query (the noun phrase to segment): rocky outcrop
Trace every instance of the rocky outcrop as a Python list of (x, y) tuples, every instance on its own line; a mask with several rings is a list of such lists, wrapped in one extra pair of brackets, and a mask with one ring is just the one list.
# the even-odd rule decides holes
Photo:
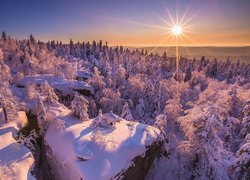
[(149, 170), (153, 164), (154, 160), (162, 156), (166, 156), (167, 154), (164, 147), (164, 142), (162, 141), (157, 141), (146, 147), (147, 150), (146, 150), (145, 154), (141, 155), (139, 155), (132, 160), (131, 164), (132, 165), (125, 169), (124, 169), (118, 174), (114, 177), (114, 179), (131, 180), (131, 179), (136, 180), (146, 179), (145, 178)]

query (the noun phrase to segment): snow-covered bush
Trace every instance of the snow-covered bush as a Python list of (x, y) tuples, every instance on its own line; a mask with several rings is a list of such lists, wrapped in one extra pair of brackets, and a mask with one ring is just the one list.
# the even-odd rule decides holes
[(115, 126), (117, 122), (120, 122), (120, 120), (119, 116), (118, 116), (114, 114), (112, 113), (114, 112), (110, 112), (105, 114), (102, 116), (102, 124), (105, 126)]
[(23, 134), (20, 134), (18, 137), (17, 142), (18, 142), (24, 145), (34, 154), (36, 150), (34, 144), (38, 143), (36, 142), (36, 138), (38, 138), (38, 135), (34, 129), (33, 129), (27, 137), (23, 136)]
[(93, 120), (92, 125), (96, 127), (102, 127), (104, 122), (102, 120), (102, 116), (103, 116), (101, 108), (100, 110), (99, 108), (97, 117)]
[(71, 103), (71, 107), (73, 112), (80, 120), (85, 121), (89, 119), (88, 110), (89, 103), (88, 100), (87, 100), (82, 96), (77, 93), (75, 93), (74, 98)]

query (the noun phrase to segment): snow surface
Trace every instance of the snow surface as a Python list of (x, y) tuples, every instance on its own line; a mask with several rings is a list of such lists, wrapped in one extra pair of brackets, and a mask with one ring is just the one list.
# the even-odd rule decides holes
[(33, 165), (34, 159), (33, 155), (32, 154), (29, 150), (28, 148), (21, 144), (16, 142), (14, 138), (21, 127), (23, 127), (27, 122), (27, 118), (25, 112), (21, 111), (19, 112), (18, 113), (18, 117), (16, 120), (6, 124), (0, 127), (0, 179), (13, 179), (17, 180), (36, 179), (31, 175), (30, 171)]
[[(46, 133), (45, 138), (46, 142), (53, 151), (53, 155), (60, 164), (62, 165), (58, 171), (60, 173), (72, 171), (75, 176), (65, 176), (66, 173), (59, 178), (72, 179), (79, 177), (85, 179), (110, 179), (116, 175), (124, 169), (128, 168), (131, 164), (131, 162), (136, 156), (145, 154), (146, 146), (161, 138), (160, 130), (151, 126), (134, 122), (130, 122), (122, 119), (113, 126), (109, 126), (101, 127), (92, 125), (93, 119), (86, 121), (80, 121), (73, 116), (66, 108), (58, 104), (58, 106), (51, 107), (48, 113), (50, 118), (59, 118), (65, 122), (65, 128), (66, 132), (57, 132), (51, 125)], [(111, 113), (102, 114), (104, 119), (113, 119), (118, 116)]]
[(40, 74), (38, 75), (26, 76), (16, 84), (20, 86), (25, 86), (33, 84), (42, 84), (46, 81), (55, 89), (57, 89), (65, 93), (66, 94), (72, 94), (73, 90), (84, 90), (82, 89), (88, 90), (92, 93), (90, 94), (94, 94), (93, 88), (90, 85), (83, 81), (72, 80), (68, 80), (60, 77), (55, 76), (52, 74)]

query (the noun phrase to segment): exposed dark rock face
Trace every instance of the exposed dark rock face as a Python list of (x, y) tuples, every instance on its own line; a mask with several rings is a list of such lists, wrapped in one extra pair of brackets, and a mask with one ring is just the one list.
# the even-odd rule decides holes
[[(44, 138), (42, 137), (38, 137), (37, 139), (36, 137), (36, 142), (32, 142), (35, 148), (35, 149), (34, 153), (32, 150), (33, 155), (35, 159), (34, 167), (32, 171), (32, 173), (37, 179), (42, 180), (48, 180), (52, 179), (51, 171), (51, 167), (49, 166), (48, 161), (46, 155), (46, 151), (47, 153), (46, 147), (44, 143)], [(33, 130), (34, 130), (38, 133), (39, 132), (39, 128), (37, 122), (37, 117), (34, 115), (30, 113), (26, 113), (28, 120), (28, 122), (26, 126), (25, 126), (20, 130), (16, 139), (18, 139), (20, 134), (21, 134), (25, 137), (29, 136), (30, 132)]]
[(164, 147), (164, 142), (162, 141), (155, 141), (155, 142), (145, 148), (147, 149), (144, 155), (140, 155), (136, 157), (132, 160), (131, 164), (128, 168), (123, 170), (118, 174), (114, 177), (114, 179), (125, 180), (132, 180), (130, 179), (137, 180), (141, 180), (145, 179), (146, 176), (155, 159), (160, 157), (163, 156), (167, 156), (167, 153)]

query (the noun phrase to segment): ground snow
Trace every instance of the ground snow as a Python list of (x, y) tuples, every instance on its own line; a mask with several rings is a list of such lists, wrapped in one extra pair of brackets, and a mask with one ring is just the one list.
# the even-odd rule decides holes
[(30, 152), (28, 148), (21, 144), (16, 142), (14, 138), (19, 130), (27, 123), (27, 118), (25, 112), (20, 112), (18, 113), (18, 117), (16, 120), (6, 124), (0, 127), (0, 179), (12, 179), (19, 180), (36, 179), (31, 175), (30, 171), (33, 164), (34, 160), (32, 153)]

